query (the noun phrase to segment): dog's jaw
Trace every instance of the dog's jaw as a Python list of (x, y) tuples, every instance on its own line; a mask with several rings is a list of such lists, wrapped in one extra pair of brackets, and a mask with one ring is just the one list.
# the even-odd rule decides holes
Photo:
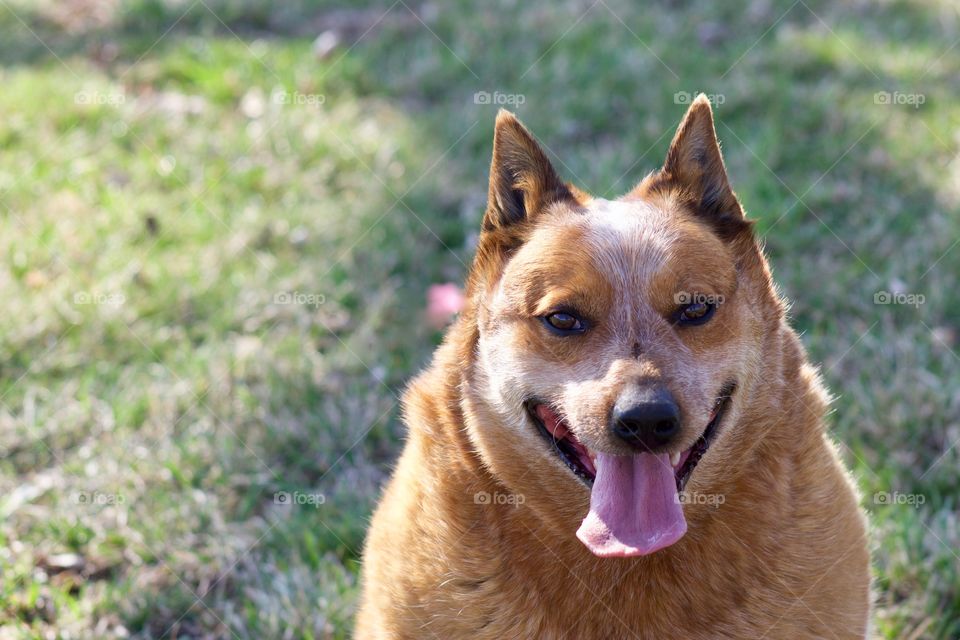
[(590, 510), (577, 532), (578, 538), (598, 557), (627, 557), (650, 554), (674, 544), (685, 534), (687, 527), (680, 496), (694, 469), (716, 438), (736, 387), (735, 382), (729, 382), (720, 390), (710, 413), (710, 420), (693, 445), (682, 451), (663, 453), (642, 452), (631, 455), (606, 454), (592, 451), (580, 441), (558, 411), (545, 403), (529, 399), (525, 404), (527, 413), (552, 450), (570, 471), (591, 489)]
[(718, 395), (710, 415), (710, 419), (703, 432), (692, 446), (679, 454), (675, 453), (671, 455), (670, 461), (676, 472), (677, 492), (683, 491), (695, 468), (719, 434), (721, 424), (731, 402), (737, 387), (735, 382), (731, 381), (726, 383)]
[[(572, 473), (588, 487), (592, 488), (596, 473), (596, 453), (578, 439), (568, 423), (562, 418), (560, 412), (544, 402), (532, 397), (523, 404), (530, 419), (549, 447)], [(723, 386), (716, 398), (707, 423), (697, 440), (687, 449), (668, 453), (669, 465), (674, 469), (677, 491), (682, 492), (696, 467), (718, 436), (722, 423), (737, 387), (736, 382), (730, 381)]]
[(556, 410), (537, 400), (532, 399), (525, 402), (525, 408), (531, 420), (539, 432), (546, 440), (553, 451), (572, 473), (589, 487), (592, 487), (596, 473), (595, 462), (595, 454), (582, 444), (565, 422), (558, 414)]

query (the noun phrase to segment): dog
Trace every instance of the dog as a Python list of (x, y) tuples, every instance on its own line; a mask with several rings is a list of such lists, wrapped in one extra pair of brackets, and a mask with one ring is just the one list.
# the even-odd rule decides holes
[(512, 114), (501, 110), (496, 119), (487, 208), (465, 291), (465, 305), (427, 369), (411, 383), (403, 399), (408, 440), (370, 525), (363, 560), (356, 638), (500, 639), (507, 638), (863, 638), (868, 632), (871, 581), (867, 522), (856, 489), (823, 425), (829, 397), (792, 328), (755, 232), (728, 181), (707, 97), (693, 100), (673, 139), (662, 167), (617, 201), (596, 198), (560, 179), (538, 142)]

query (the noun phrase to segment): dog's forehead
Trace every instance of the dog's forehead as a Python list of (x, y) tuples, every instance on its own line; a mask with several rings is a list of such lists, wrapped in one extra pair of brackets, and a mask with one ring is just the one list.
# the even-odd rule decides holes
[(646, 228), (656, 228), (666, 226), (669, 216), (660, 206), (646, 200), (638, 198), (627, 200), (609, 200), (601, 198), (591, 198), (586, 206), (590, 223), (597, 228), (605, 228), (622, 233), (633, 233)]
[(527, 240), (510, 262), (500, 282), (500, 290), (509, 294), (506, 299), (523, 302), (531, 309), (552, 295), (561, 298), (573, 292), (594, 300), (598, 307), (621, 303), (629, 306), (643, 300), (671, 300), (677, 287), (717, 283), (714, 288), (723, 286), (731, 277), (731, 267), (721, 241), (708, 230), (673, 207), (672, 202), (635, 198), (616, 200), (592, 198), (575, 209), (558, 208), (540, 220)]
[(587, 206), (587, 213), (582, 220), (585, 225), (585, 239), (590, 245), (590, 252), (596, 264), (611, 279), (627, 284), (630, 280), (638, 284), (647, 282), (666, 266), (679, 234), (676, 222), (669, 212), (653, 203), (641, 199), (621, 200), (612, 201), (598, 198), (590, 201)]

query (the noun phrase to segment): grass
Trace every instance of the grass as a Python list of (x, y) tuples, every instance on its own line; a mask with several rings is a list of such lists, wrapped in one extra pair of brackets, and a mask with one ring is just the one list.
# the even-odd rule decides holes
[[(625, 2), (395, 4), (338, 6), (321, 2), (127, 0), (71, 3), (2, 0), (0, 26), (0, 315), (0, 638), (346, 638), (356, 601), (358, 558), (367, 519), (402, 439), (396, 400), (406, 379), (426, 362), (439, 336), (422, 321), (428, 284), (463, 279), (482, 211), (495, 104), (477, 104), (477, 91), (514, 109), (549, 147), (565, 177), (599, 195), (616, 196), (660, 163), (688, 93), (713, 93), (731, 179), (762, 234), (797, 327), (836, 396), (830, 423), (863, 492), (874, 526), (878, 634), (885, 638), (960, 637), (960, 451), (959, 350), (960, 188), (957, 12), (948, 2), (890, 0), (874, 5), (812, 1), (641, 7)], [(875, 304), (881, 291), (924, 296), (921, 304)], [(338, 34), (339, 46), (318, 58), (312, 40), (324, 30)], [(316, 504), (275, 504), (278, 491)]]

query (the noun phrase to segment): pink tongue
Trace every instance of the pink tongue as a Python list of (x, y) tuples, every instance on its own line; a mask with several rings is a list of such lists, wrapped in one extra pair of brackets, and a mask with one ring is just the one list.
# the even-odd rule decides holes
[(577, 533), (578, 538), (596, 555), (602, 557), (629, 557), (649, 554), (671, 545), (681, 538), (686, 531), (686, 523), (677, 492), (673, 468), (669, 462), (669, 455), (643, 453), (631, 456), (614, 456), (598, 453), (596, 457), (596, 475), (591, 493), (590, 510)]

